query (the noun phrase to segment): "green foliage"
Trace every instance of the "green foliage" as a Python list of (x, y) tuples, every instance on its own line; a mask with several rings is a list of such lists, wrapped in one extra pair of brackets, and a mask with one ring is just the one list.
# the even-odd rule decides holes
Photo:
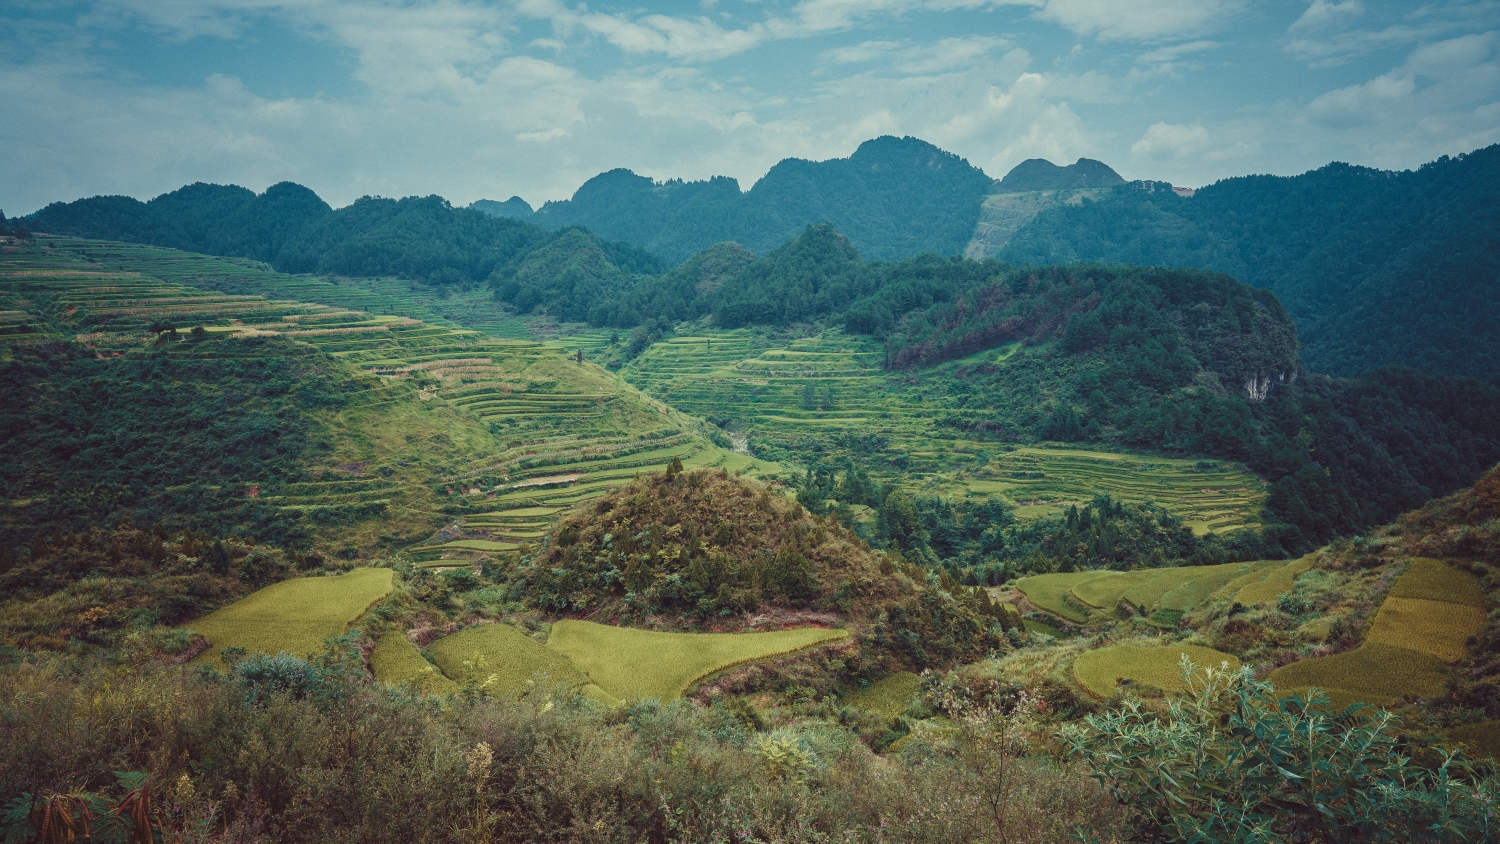
[(570, 200), (546, 203), (531, 219), (553, 228), (584, 224), (605, 237), (635, 244), (679, 262), (716, 243), (733, 241), (761, 254), (774, 249), (808, 225), (827, 221), (847, 233), (860, 252), (881, 260), (893, 260), (924, 253), (955, 256), (965, 248), (976, 223), (984, 196), (992, 190), (992, 179), (966, 161), (915, 138), (885, 136), (862, 143), (850, 158), (818, 162), (787, 158), (776, 165), (743, 195), (736, 180), (724, 177), (695, 182), (672, 180), (659, 183), (625, 170), (614, 170), (589, 179)]
[(128, 517), (147, 524), (166, 518), (217, 533), (241, 531), (281, 545), (306, 541), (307, 532), (292, 515), (245, 496), (251, 483), (269, 491), (302, 478), (319, 440), (331, 435), (318, 411), (341, 408), (361, 388), (353, 375), (317, 351), (279, 339), (248, 339), (230, 346), (181, 344), (106, 360), (80, 345), (60, 343), (23, 349), (0, 364), (0, 480), (11, 497), (27, 501), (0, 525), (0, 542), (15, 544), (45, 531), (71, 531)]
[(1333, 711), (1320, 694), (1283, 700), (1268, 683), (1255, 680), (1249, 671), (1197, 670), (1185, 659), (1182, 668), (1189, 695), (1169, 701), (1160, 717), (1129, 699), (1121, 709), (1085, 718), (1082, 724), (1064, 728), (1061, 735), (1071, 754), (1089, 768), (1121, 803), (1136, 808), (1144, 822), (1141, 832), (1148, 840), (1233, 842), (1486, 841), (1496, 835), (1494, 805), (1500, 797), (1500, 781), (1456, 755), (1440, 755), (1431, 766), (1415, 763), (1404, 751), (1394, 714), (1358, 707)]
[(1101, 261), (1218, 270), (1275, 293), (1299, 319), (1309, 367), (1349, 377), (1383, 365), (1399, 364), (1447, 374), (1467, 375), (1500, 385), (1500, 338), (1488, 307), (1500, 254), (1490, 234), (1497, 226), (1495, 197), (1500, 171), (1500, 147), (1493, 146), (1454, 158), (1443, 157), (1416, 170), (1393, 173), (1337, 163), (1294, 177), (1252, 176), (1222, 180), (1183, 200), (1169, 191), (1123, 186), (1096, 200), (1045, 210), (1013, 235), (998, 257), (1021, 265)]

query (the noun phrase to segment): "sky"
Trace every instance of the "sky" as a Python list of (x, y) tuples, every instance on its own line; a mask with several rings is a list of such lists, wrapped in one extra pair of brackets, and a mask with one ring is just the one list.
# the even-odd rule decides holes
[(658, 179), (732, 175), (746, 190), (778, 160), (846, 158), (863, 141), (884, 134), (916, 136), (964, 157), (996, 179), (1026, 158), (1103, 160), (1128, 179), (1151, 178), (1193, 187), (1247, 173), (1297, 174), (1335, 160), (1395, 170), (1500, 142), (1500, 1), (1419, 3), (1346, 0), (684, 0), (641, 4), (532, 0), (0, 0), (0, 209), (15, 217), (54, 202), (107, 193), (150, 198), (194, 181), (240, 184), (258, 191), (286, 179), (307, 185), (337, 208), (361, 196), (441, 195), (455, 204), (520, 195), (533, 204), (567, 197), (594, 174), (621, 166)]

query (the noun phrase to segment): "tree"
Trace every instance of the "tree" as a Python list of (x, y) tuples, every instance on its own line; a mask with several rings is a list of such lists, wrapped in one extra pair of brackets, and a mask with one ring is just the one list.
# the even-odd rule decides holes
[(805, 410), (816, 410), (818, 406), (817, 399), (816, 388), (814, 384), (810, 382), (806, 382), (803, 386), (801, 398), (801, 407)]

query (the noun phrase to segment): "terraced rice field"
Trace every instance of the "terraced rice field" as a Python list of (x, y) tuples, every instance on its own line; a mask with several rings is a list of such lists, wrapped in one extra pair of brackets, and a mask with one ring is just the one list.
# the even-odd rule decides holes
[(1373, 619), (1361, 646), (1337, 655), (1302, 660), (1273, 671), (1267, 678), (1283, 692), (1304, 692), (1313, 686), (1325, 692), (1335, 705), (1342, 706), (1357, 701), (1381, 705), (1390, 704), (1399, 698), (1425, 697), (1440, 693), (1450, 674), (1449, 665), (1464, 657), (1467, 638), (1482, 630), (1485, 619), (1482, 588), (1474, 576), (1436, 560), (1418, 558), (1396, 583)]
[(849, 692), (840, 699), (842, 704), (893, 717), (898, 716), (905, 712), (915, 695), (920, 691), (922, 683), (920, 675), (910, 672), (900, 672), (881, 679), (867, 687)]
[(1123, 680), (1151, 685), (1168, 692), (1186, 691), (1181, 668), (1181, 658), (1185, 655), (1195, 666), (1219, 669), (1226, 664), (1233, 671), (1241, 666), (1236, 656), (1205, 647), (1189, 645), (1146, 646), (1122, 644), (1088, 651), (1080, 655), (1073, 664), (1074, 679), (1093, 696), (1101, 700), (1109, 698)]
[[(1279, 561), (1258, 561), (1207, 566), (1196, 566), (1143, 569), (1129, 572), (1095, 571), (1038, 575), (1020, 579), (1014, 585), (1035, 606), (1076, 623), (1086, 623), (1094, 613), (1111, 613), (1124, 602), (1163, 626), (1174, 627), (1182, 615), (1205, 601), (1224, 597), (1228, 586), (1247, 579), (1261, 579), (1295, 565)], [(1292, 584), (1289, 578), (1281, 591), (1288, 591)]]
[(427, 661), (413, 643), (398, 631), (391, 631), (380, 638), (370, 656), (370, 664), (376, 680), (392, 686), (407, 684), (412, 688), (425, 693), (441, 695), (459, 691), (459, 685), (445, 675), (433, 664)]
[(549, 685), (563, 685), (584, 689), (598, 695), (597, 690), (586, 689), (590, 680), (564, 655), (547, 647), (517, 628), (504, 624), (487, 624), (468, 628), (434, 642), (428, 649), (444, 674), (460, 683), (482, 685), (491, 693), (515, 696), (527, 690), (529, 682), (539, 681)]
[[(212, 342), (275, 336), (310, 345), (370, 376), (368, 389), (341, 415), (352, 440), (363, 440), (361, 456), (327, 467), (301, 482), (259, 491), (263, 501), (327, 524), (349, 523), (398, 512), (406, 525), (448, 526), (413, 552), (421, 561), (467, 560), (515, 550), (540, 537), (564, 509), (626, 483), (638, 472), (659, 470), (675, 456), (689, 466), (714, 466), (754, 474), (775, 470), (770, 465), (713, 446), (703, 435), (698, 421), (645, 397), (611, 372), (572, 359), (562, 346), (493, 337), (432, 314), (442, 304), (409, 285), (341, 282), (275, 273), (260, 265), (134, 245), (44, 237), (45, 248), (0, 255), (0, 314), (35, 314), (56, 334), (74, 337), (103, 357), (120, 356), (147, 343), (151, 322), (170, 319), (184, 339), (193, 326), (203, 326)], [(403, 417), (441, 407), (480, 423), (490, 439), (452, 442), (455, 432), (402, 441)], [(189, 286), (182, 279), (274, 294), (226, 293)], [(362, 433), (374, 426), (384, 428), (379, 443)], [(352, 304), (387, 312), (355, 310)]]
[(199, 663), (214, 662), (225, 647), (241, 647), (250, 652), (274, 654), (283, 652), (302, 657), (321, 651), (325, 639), (342, 635), (366, 610), (393, 590), (393, 571), (381, 568), (360, 568), (341, 575), (297, 578), (274, 584), (191, 623), (190, 628), (208, 639), (212, 646), (193, 661)]
[[(1224, 465), (1083, 449), (1019, 447), (968, 439), (937, 426), (921, 385), (904, 384), (881, 369), (883, 350), (875, 341), (831, 331), (813, 337), (787, 338), (760, 331), (740, 330), (675, 337), (654, 345), (621, 371), (630, 383), (683, 411), (728, 424), (745, 437), (747, 446), (771, 459), (805, 461), (811, 452), (854, 456), (884, 480), (897, 480), (914, 493), (975, 497), (1000, 495), (1017, 504), (1020, 518), (1042, 517), (1105, 493), (1127, 501), (1152, 501), (1183, 517), (1196, 532), (1225, 531), (1256, 524), (1265, 493), (1257, 478)], [(986, 353), (1003, 362), (1012, 349)]]
[(799, 628), (763, 633), (718, 634), (669, 633), (566, 620), (555, 623), (546, 647), (565, 656), (606, 692), (625, 700), (641, 698), (676, 699), (698, 681), (718, 671), (739, 664), (783, 655), (848, 637), (848, 631), (813, 628)]

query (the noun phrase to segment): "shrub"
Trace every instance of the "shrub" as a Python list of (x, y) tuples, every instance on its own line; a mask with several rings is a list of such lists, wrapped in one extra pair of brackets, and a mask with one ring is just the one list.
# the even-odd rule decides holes
[(1444, 755), (1432, 769), (1419, 767), (1402, 753), (1394, 714), (1357, 705), (1335, 712), (1321, 693), (1281, 700), (1270, 684), (1256, 679), (1247, 671), (1200, 670), (1184, 657), (1180, 666), (1191, 693), (1168, 703), (1161, 717), (1144, 710), (1138, 701), (1127, 701), (1122, 708), (1063, 728), (1059, 734), (1073, 756), (1081, 760), (1122, 804), (1136, 807), (1145, 823), (1142, 834), (1153, 840), (1234, 844), (1257, 842), (1492, 841), (1496, 833), (1495, 806), (1500, 797), (1500, 780), (1471, 766), (1460, 754)]

